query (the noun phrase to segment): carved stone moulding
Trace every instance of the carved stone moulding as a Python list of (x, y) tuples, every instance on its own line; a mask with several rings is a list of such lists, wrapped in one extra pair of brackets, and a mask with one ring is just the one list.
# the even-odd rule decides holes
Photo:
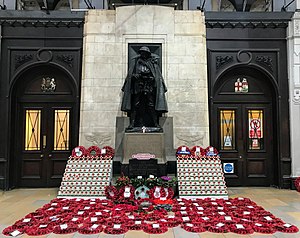
[(32, 60), (33, 60), (33, 56), (35, 55), (28, 53), (24, 54), (16, 54), (14, 58), (15, 64), (15, 69), (19, 68), (22, 65)]
[(233, 56), (223, 56), (219, 55), (221, 56), (216, 56), (216, 68), (217, 70), (221, 68), (224, 65), (229, 63), (233, 61)]
[(272, 71), (273, 71), (273, 65), (272, 58), (269, 56), (256, 56), (255, 61), (260, 64), (262, 64), (266, 66)]

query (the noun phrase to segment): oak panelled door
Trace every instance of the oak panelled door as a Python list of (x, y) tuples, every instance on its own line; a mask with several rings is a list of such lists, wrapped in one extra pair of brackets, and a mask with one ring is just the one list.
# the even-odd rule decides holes
[(78, 142), (78, 123), (79, 97), (77, 87), (73, 79), (66, 73), (55, 66), (49, 64), (45, 65), (40, 65), (24, 72), (17, 81), (12, 97), (12, 121), (14, 137), (10, 152), (14, 155), (10, 165), (10, 171), (13, 176), (13, 182), (10, 186), (19, 187), (55, 187), (60, 185), (67, 161), (71, 153), (72, 149)]
[(19, 164), (20, 169), (18, 185), (22, 187), (45, 187), (58, 186), (61, 181), (62, 175), (64, 172), (66, 161), (70, 154), (70, 133), (71, 135), (70, 121), (72, 117), (72, 106), (65, 103), (61, 105), (58, 103), (36, 103), (32, 104), (26, 103), (21, 104), (21, 120), (23, 124), (21, 131), (22, 146)]
[(217, 118), (217, 124), (215, 132), (217, 133), (216, 139), (219, 146), (220, 151), (227, 184), (230, 186), (268, 186), (273, 183), (273, 137), (271, 109), (270, 104), (250, 104), (244, 103), (242, 104), (215, 104), (214, 107), (215, 118)]

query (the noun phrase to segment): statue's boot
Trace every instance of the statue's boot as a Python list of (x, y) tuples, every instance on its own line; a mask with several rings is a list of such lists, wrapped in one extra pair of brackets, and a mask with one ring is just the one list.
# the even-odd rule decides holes
[(135, 122), (136, 112), (132, 112), (130, 116), (130, 126), (129, 124), (128, 129), (130, 129), (134, 128)]
[(158, 119), (157, 114), (154, 108), (151, 108), (150, 111), (151, 117), (154, 124), (154, 127), (160, 128), (160, 125), (158, 123)]

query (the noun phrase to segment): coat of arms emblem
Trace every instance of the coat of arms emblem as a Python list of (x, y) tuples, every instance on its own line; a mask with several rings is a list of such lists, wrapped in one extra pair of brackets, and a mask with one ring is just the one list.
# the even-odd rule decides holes
[(56, 88), (56, 83), (55, 79), (50, 77), (47, 77), (42, 79), (41, 88), (42, 92), (54, 92)]

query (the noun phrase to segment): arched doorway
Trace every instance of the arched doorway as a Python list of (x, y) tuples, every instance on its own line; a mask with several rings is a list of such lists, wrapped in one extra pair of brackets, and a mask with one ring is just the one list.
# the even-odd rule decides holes
[(21, 187), (48, 187), (59, 186), (67, 161), (72, 149), (76, 144), (78, 140), (78, 112), (79, 107), (78, 86), (70, 75), (55, 64), (48, 64), (29, 67), (15, 79), (13, 89), (11, 95), (11, 104), (12, 118), (11, 116), (12, 134), (11, 155), (10, 171), (12, 186)]
[(226, 180), (228, 186), (269, 186), (277, 183), (278, 170), (277, 165), (277, 142), (276, 137), (277, 133), (276, 112), (276, 89), (271, 78), (261, 70), (257, 68), (248, 66), (249, 67), (234, 67), (228, 70), (218, 78), (213, 89), (213, 96), (211, 102), (211, 132), (213, 145), (220, 149), (221, 157)]

